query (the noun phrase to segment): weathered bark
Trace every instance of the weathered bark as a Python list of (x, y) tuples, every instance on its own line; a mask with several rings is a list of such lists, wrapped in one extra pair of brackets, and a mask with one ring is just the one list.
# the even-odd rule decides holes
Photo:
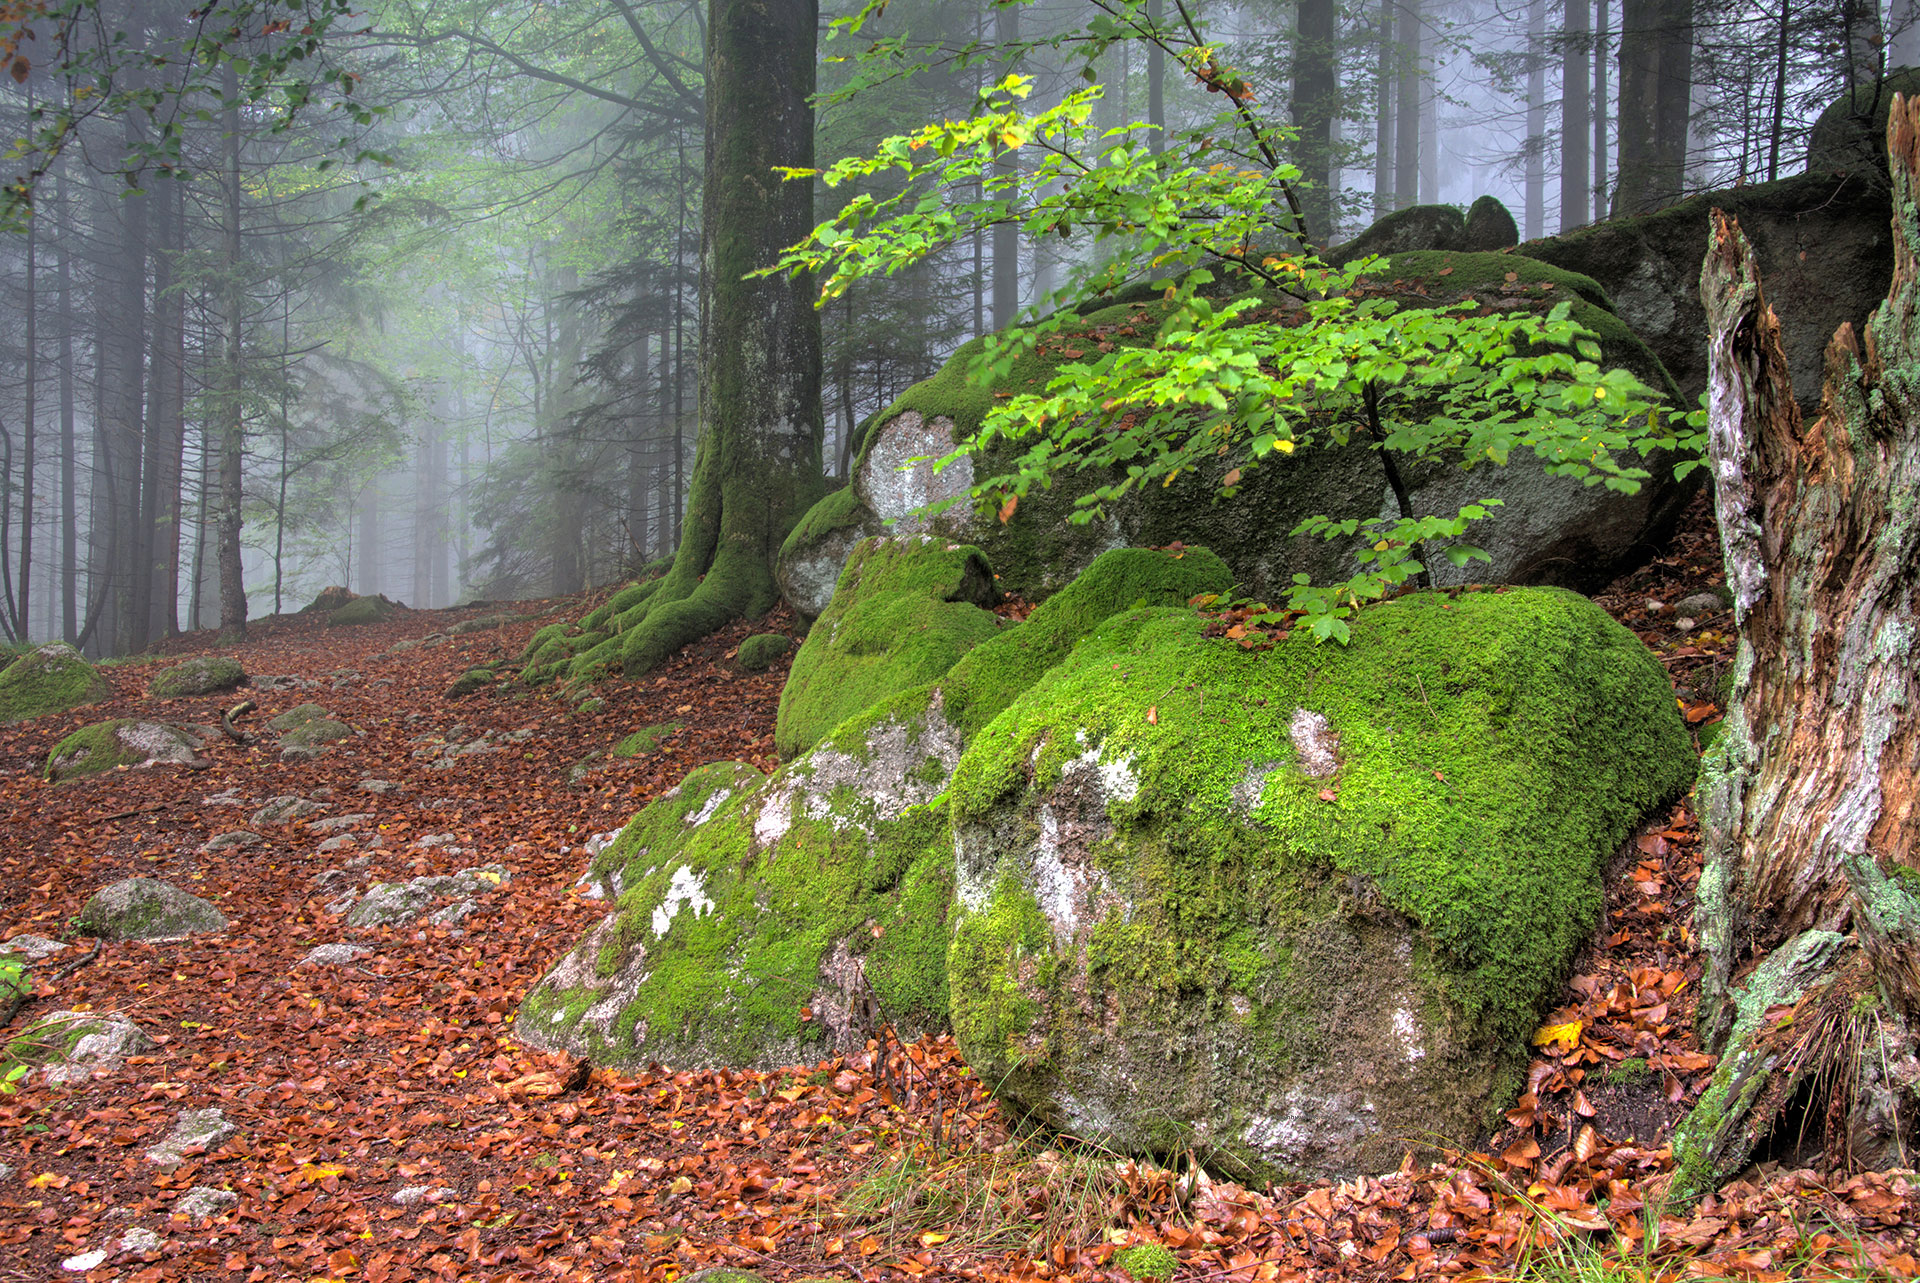
[(1592, 43), (1587, 0), (1567, 0), (1561, 50), (1562, 134), (1559, 233), (1563, 235), (1588, 222), (1590, 97), (1587, 61)]
[(221, 394), (219, 398), (220, 444), (218, 518), (218, 572), (220, 592), (220, 634), (229, 642), (241, 642), (247, 638), (247, 609), (241, 544), (244, 446), (243, 370), (244, 296), (241, 284), (241, 216), (239, 95), (236, 75), (230, 64), (223, 78), (222, 92), (227, 105), (224, 115), (224, 265), (228, 278), (222, 290), (222, 324), (224, 345)]
[(1398, 7), (1398, 85), (1395, 104), (1394, 149), (1395, 157), (1394, 208), (1404, 208), (1416, 203), (1419, 195), (1419, 170), (1422, 139), (1421, 112), (1423, 101), (1431, 90), (1426, 83), (1423, 41), (1423, 23), (1420, 0), (1400, 0)]
[[(1725, 1051), (1717, 1087), (1676, 1138), (1684, 1193), (1697, 1193), (1738, 1167), (1801, 1080), (1833, 1084), (1849, 1127), (1829, 1140), (1828, 1160), (1903, 1139), (1874, 1113), (1875, 1075), (1904, 1058), (1906, 1021), (1920, 1014), (1920, 976), (1911, 961), (1920, 938), (1920, 908), (1907, 875), (1920, 866), (1920, 818), (1914, 796), (1920, 773), (1920, 674), (1911, 655), (1920, 611), (1920, 367), (1920, 229), (1914, 201), (1920, 166), (1920, 104), (1896, 101), (1890, 131), (1894, 183), (1896, 264), (1887, 300), (1868, 324), (1864, 341), (1843, 324), (1828, 347), (1822, 402), (1811, 423), (1796, 408), (1776, 318), (1763, 297), (1751, 250), (1736, 223), (1716, 211), (1701, 288), (1711, 327), (1710, 446), (1717, 509), (1739, 641), (1725, 734), (1704, 763), (1699, 791), (1706, 855), (1698, 918), (1706, 961), (1700, 1016), (1703, 1035)], [(1860, 1039), (1831, 1033), (1870, 1010), (1882, 1054), (1833, 1063), (1835, 1053)], [(1770, 1028), (1764, 1009), (1794, 1003), (1806, 1018)], [(1792, 962), (1769, 962), (1734, 984), (1749, 962), (1767, 953)]]
[(822, 489), (821, 340), (810, 279), (746, 276), (805, 235), (813, 221), (811, 184), (781, 181), (774, 168), (812, 166), (816, 0), (709, 0), (707, 60), (707, 95), (706, 166), (701, 247), (699, 435), (683, 531), (673, 567), (648, 602), (645, 615), (623, 633), (620, 667), (628, 678), (647, 672), (684, 645), (733, 619), (761, 614), (779, 601), (772, 568), (782, 540)]

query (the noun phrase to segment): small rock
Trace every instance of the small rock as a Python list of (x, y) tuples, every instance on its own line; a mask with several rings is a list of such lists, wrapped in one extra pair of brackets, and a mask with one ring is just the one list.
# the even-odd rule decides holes
[(412, 846), (419, 849), (432, 849), (445, 846), (450, 846), (457, 841), (457, 835), (452, 832), (424, 835), (415, 841)]
[(323, 746), (311, 745), (288, 745), (282, 747), (280, 755), (282, 761), (288, 762), (311, 761), (320, 758), (327, 751)]
[(154, 1045), (139, 1027), (122, 1015), (61, 1011), (36, 1022), (24, 1037), (51, 1044), (51, 1060), (41, 1072), (48, 1082), (67, 1083), (90, 1078), (96, 1069), (117, 1067), (127, 1056), (150, 1050)]
[(308, 952), (295, 966), (345, 965), (372, 953), (371, 949), (357, 945), (345, 943), (335, 943), (317, 946)]
[(435, 1186), (418, 1185), (405, 1187), (396, 1191), (391, 1197), (392, 1202), (401, 1206), (413, 1206), (421, 1202), (436, 1203), (455, 1197), (455, 1191), (445, 1186)]
[(195, 1220), (207, 1219), (237, 1204), (239, 1198), (235, 1193), (206, 1186), (193, 1186), (175, 1202), (172, 1209), (173, 1214), (187, 1216)]
[(209, 902), (155, 879), (132, 878), (111, 884), (95, 893), (76, 915), (73, 925), (76, 932), (109, 940), (181, 938), (193, 934), (224, 931), (229, 921)]
[(198, 656), (157, 673), (149, 684), (149, 694), (157, 699), (200, 695), (231, 689), (244, 683), (247, 679), (239, 662), (227, 656)]
[(478, 904), (473, 899), (465, 899), (441, 909), (429, 916), (428, 921), (431, 925), (450, 926), (458, 924), (478, 910)]
[(333, 837), (328, 838), (317, 845), (316, 850), (323, 853), (331, 853), (343, 850), (357, 848), (358, 842), (353, 834), (340, 834)]
[(354, 927), (373, 927), (409, 922), (418, 916), (435, 897), (431, 890), (408, 883), (376, 883), (347, 911), (347, 925)]
[(85, 1273), (105, 1263), (109, 1254), (104, 1250), (97, 1249), (64, 1259), (61, 1263), (61, 1269), (75, 1273)]
[(183, 1160), (185, 1149), (198, 1147), (211, 1152), (236, 1133), (237, 1129), (226, 1119), (222, 1110), (215, 1107), (183, 1112), (167, 1138), (145, 1152), (147, 1161), (168, 1168), (178, 1166)]
[(257, 846), (263, 844), (264, 839), (260, 834), (247, 830), (235, 830), (218, 834), (212, 837), (199, 848), (200, 853), (211, 853), (229, 849)]
[(1728, 607), (1724, 600), (1717, 594), (1710, 592), (1703, 592), (1690, 595), (1676, 603), (1674, 608), (1678, 615), (1699, 619), (1724, 612)]
[(121, 1252), (142, 1254), (161, 1251), (164, 1240), (155, 1231), (141, 1227), (135, 1227), (126, 1231), (119, 1240), (118, 1249)]
[(369, 778), (360, 780), (357, 786), (360, 792), (383, 796), (399, 792), (405, 788), (404, 784), (386, 780)]
[(281, 795), (269, 799), (251, 818), (250, 823), (256, 826), (272, 826), (283, 825), (308, 816), (322, 813), (329, 809), (325, 804), (294, 795)]
[(39, 961), (65, 950), (69, 947), (62, 942), (31, 934), (20, 934), (0, 943), (0, 953), (15, 952), (23, 954), (31, 961)]
[(361, 827), (372, 823), (375, 818), (374, 813), (354, 813), (307, 821), (306, 828), (309, 833), (336, 833)]

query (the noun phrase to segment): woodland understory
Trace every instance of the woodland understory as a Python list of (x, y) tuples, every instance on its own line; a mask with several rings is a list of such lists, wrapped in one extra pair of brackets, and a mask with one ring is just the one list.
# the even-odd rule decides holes
[[(1161, 1167), (1026, 1130), (996, 1106), (944, 1037), (902, 1046), (877, 1027), (866, 1053), (776, 1072), (610, 1072), (519, 1049), (510, 1018), (526, 989), (605, 909), (574, 892), (589, 836), (616, 828), (695, 765), (731, 757), (773, 768), (772, 729), (785, 668), (744, 675), (730, 653), (749, 633), (795, 628), (783, 610), (692, 645), (640, 683), (604, 683), (591, 713), (550, 689), (522, 697), (445, 698), (460, 673), (519, 654), (535, 627), (592, 605), (580, 598), (520, 604), (518, 622), (395, 655), (388, 648), (498, 607), (412, 612), (366, 628), (329, 627), (319, 615), (262, 620), (238, 656), (251, 675), (297, 675), (318, 688), (262, 690), (241, 728), (314, 698), (365, 734), (313, 762), (281, 762), (268, 740), (211, 742), (203, 769), (149, 768), (58, 787), (40, 778), (47, 748), (75, 725), (148, 707), (149, 662), (107, 666), (113, 702), (0, 730), (0, 933), (57, 935), (93, 889), (125, 876), (157, 876), (214, 901), (233, 922), (228, 932), (171, 943), (108, 943), (55, 985), (46, 982), (84, 943), (37, 969), (42, 984), (7, 1033), (60, 1006), (128, 1012), (161, 1046), (117, 1070), (67, 1086), (30, 1081), (0, 1105), (0, 1280), (63, 1277), (61, 1262), (141, 1226), (158, 1232), (159, 1250), (111, 1255), (87, 1279), (675, 1279), (712, 1264), (750, 1268), (768, 1278), (1120, 1279), (1123, 1249), (1156, 1242), (1173, 1251), (1177, 1280), (1583, 1277), (1605, 1256), (1623, 1278), (1909, 1278), (1920, 1274), (1920, 1197), (1913, 1174), (1827, 1171), (1817, 1108), (1730, 1186), (1692, 1207), (1662, 1207), (1669, 1132), (1712, 1071), (1691, 1027), (1700, 964), (1689, 919), (1699, 863), (1689, 800), (1651, 818), (1609, 871), (1608, 914), (1546, 1026), (1525, 1095), (1495, 1137), (1410, 1137), (1400, 1172), (1336, 1184), (1244, 1189), (1190, 1154)], [(1732, 645), (1726, 616), (1681, 629), (1670, 604), (1722, 581), (1709, 507), (1699, 500), (1666, 556), (1618, 582), (1599, 600), (1661, 655), (1690, 723), (1705, 729)], [(349, 931), (314, 878), (354, 854), (371, 854), (371, 881), (500, 862), (515, 874), (464, 926)], [(266, 830), (262, 846), (200, 850), (269, 797), (294, 793), (376, 815), (383, 846), (328, 854), (302, 822)], [(218, 1106), (239, 1131), (222, 1146), (163, 1171), (143, 1157), (185, 1110)], [(684, 723), (653, 751), (568, 782), (573, 766), (643, 724)], [(231, 1189), (239, 1203), (206, 1221), (170, 1213), (194, 1185)], [(484, 733), (503, 746), (428, 770), (414, 750)], [(374, 951), (345, 967), (296, 967), (312, 946), (349, 940)], [(212, 722), (236, 696), (169, 701), (169, 719)], [(170, 656), (212, 647), (204, 632), (167, 643)], [(408, 1185), (435, 1191), (408, 1206), (392, 1197)], [(362, 792), (365, 778), (400, 783), (398, 792)]]

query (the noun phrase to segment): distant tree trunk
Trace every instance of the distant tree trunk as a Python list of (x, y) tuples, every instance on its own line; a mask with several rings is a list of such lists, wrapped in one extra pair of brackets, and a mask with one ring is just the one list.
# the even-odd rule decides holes
[(353, 581), (358, 585), (355, 591), (361, 595), (373, 595), (380, 590), (384, 556), (381, 541), (382, 525), (380, 520), (384, 499), (378, 478), (370, 478), (363, 486), (359, 502), (357, 546), (359, 550), (358, 571)]
[(1878, 0), (1840, 0), (1842, 32), (1841, 51), (1844, 88), (1848, 90), (1873, 84), (1880, 76), (1882, 69), (1881, 59), (1885, 40)]
[[(1164, 152), (1166, 120), (1164, 100), (1165, 78), (1165, 58), (1163, 49), (1156, 43), (1149, 43), (1147, 56), (1148, 122), (1152, 127), (1149, 144), (1150, 152), (1156, 156)], [(1156, 32), (1162, 28), (1164, 0), (1148, 0), (1148, 14), (1151, 25)], [(1002, 9), (1002, 13), (1018, 11)]]
[(1592, 199), (1593, 221), (1604, 221), (1609, 214), (1611, 185), (1609, 181), (1608, 150), (1609, 103), (1607, 70), (1609, 47), (1608, 31), (1609, 21), (1608, 0), (1595, 0), (1593, 64), (1593, 184)]
[[(993, 262), (992, 291), (993, 326), (997, 331), (1013, 324), (1020, 307), (1020, 229), (1015, 223), (1003, 222), (994, 226), (991, 233)], [(1019, 41), (1019, 6), (1010, 5), (996, 10), (996, 42), (1004, 48)], [(1004, 147), (994, 160), (995, 173), (1003, 178), (1012, 176), (1019, 167), (1018, 151)], [(1010, 65), (1009, 71), (1019, 66), (1016, 62)]]
[(235, 72), (229, 63), (223, 77), (224, 114), (223, 233), (223, 266), (227, 276), (222, 293), (223, 356), (219, 404), (220, 442), (218, 517), (218, 554), (220, 597), (220, 635), (231, 642), (242, 642), (247, 638), (247, 610), (241, 542), (243, 494), (244, 429), (243, 372), (244, 293), (241, 278), (241, 207), (239, 94)]
[(77, 454), (71, 261), (68, 243), (71, 235), (65, 177), (58, 174), (53, 183), (53, 222), (57, 230), (56, 255), (56, 311), (59, 402), (61, 524), (60, 529), (61, 637), (71, 644), (78, 640), (78, 581)]
[(1619, 171), (1612, 208), (1616, 216), (1649, 212), (1678, 200), (1682, 194), (1692, 88), (1691, 62), (1694, 31), (1693, 0), (1622, 0), (1621, 47)]
[[(1920, 103), (1895, 103), (1891, 129), (1896, 268), (1886, 304), (1874, 316), (1866, 343), (1844, 324), (1828, 346), (1821, 417), (1804, 424), (1789, 383), (1778, 321), (1763, 297), (1751, 252), (1736, 224), (1716, 211), (1701, 291), (1710, 323), (1710, 461), (1738, 643), (1725, 732), (1703, 764), (1699, 795), (1706, 860), (1696, 916), (1705, 960), (1700, 1021), (1703, 1033), (1724, 1050), (1715, 1085), (1676, 1138), (1683, 1194), (1697, 1194), (1737, 1170), (1803, 1081), (1819, 1095), (1807, 1117), (1827, 1120), (1827, 1161), (1889, 1165), (1912, 1122), (1903, 1103), (1887, 1123), (1888, 1064), (1911, 1063), (1910, 1021), (1920, 1014), (1920, 903), (1913, 874), (1920, 869), (1920, 677), (1911, 641), (1920, 627), (1920, 526), (1911, 515), (1920, 480), (1920, 246), (1913, 243), (1920, 164)], [(1793, 1005), (1791, 1020), (1767, 1021), (1767, 1009)], [(1775, 955), (1735, 986), (1753, 958)]]
[(1399, 72), (1396, 98), (1394, 203), (1397, 208), (1415, 204), (1419, 194), (1419, 165), (1421, 150), (1421, 109), (1426, 93), (1423, 59), (1423, 27), (1420, 0), (1401, 0), (1398, 18), (1398, 42)]
[(1889, 11), (1888, 34), (1888, 68), (1920, 66), (1920, 0), (1893, 0)]
[(164, 194), (172, 203), (173, 242), (163, 256), (168, 274), (168, 287), (162, 291), (156, 274), (155, 305), (157, 333), (164, 332), (164, 340), (156, 339), (154, 354), (162, 369), (155, 379), (159, 461), (157, 529), (154, 547), (155, 574), (153, 631), (162, 638), (178, 634), (186, 427), (186, 323), (185, 304), (174, 254), (185, 253), (187, 238), (184, 184), (170, 181)]
[(39, 378), (37, 321), (38, 303), (38, 251), (39, 233), (37, 220), (29, 220), (25, 246), (26, 268), (24, 307), (24, 379), (22, 394), (22, 419), (23, 447), (21, 485), (21, 523), (17, 599), (14, 615), (15, 628), (22, 641), (31, 641), (30, 613), (35, 471), (37, 436), (36, 410)]
[(1590, 113), (1588, 60), (1592, 41), (1586, 0), (1567, 0), (1561, 53), (1562, 113), (1562, 142), (1559, 232), (1564, 234), (1588, 222), (1589, 148)]
[(811, 184), (780, 181), (774, 167), (809, 167), (813, 158), (816, 0), (709, 0), (706, 83), (729, 90), (707, 94), (700, 288), (700, 432), (684, 526), (673, 568), (644, 606), (644, 617), (622, 634), (621, 666), (629, 678), (649, 671), (684, 645), (736, 618), (758, 616), (779, 601), (772, 564), (789, 529), (820, 494), (823, 427), (820, 330), (811, 280), (746, 275), (804, 236), (814, 222)]
[(1394, 98), (1395, 76), (1395, 51), (1394, 0), (1380, 0), (1376, 48), (1376, 102), (1373, 213), (1376, 220), (1395, 209), (1395, 123)]
[(1331, 228), (1332, 201), (1330, 197), (1332, 125), (1337, 103), (1338, 85), (1335, 53), (1336, 7), (1334, 0), (1302, 0), (1298, 6), (1292, 68), (1291, 117), (1298, 132), (1295, 161), (1302, 173), (1301, 203), (1308, 237), (1314, 244), (1324, 244)]
[[(129, 651), (132, 631), (131, 587), (137, 571), (135, 534), (139, 517), (141, 444), (144, 431), (142, 384), (145, 339), (148, 197), (143, 193), (122, 196), (102, 190), (99, 208), (100, 226), (110, 229), (112, 250), (97, 271), (95, 327), (96, 370), (93, 484), (90, 489), (92, 537), (88, 558), (93, 649), (103, 655)], [(131, 112), (126, 126), (128, 145), (137, 144), (141, 134)]]
[(1784, 122), (1790, 43), (1792, 0), (1781, 0), (1775, 29), (1774, 76), (1771, 99), (1771, 122), (1768, 137), (1768, 182), (1779, 178), (1780, 157), (1784, 134)]
[(1547, 121), (1546, 84), (1546, 0), (1529, 0), (1528, 19), (1527, 132), (1525, 147), (1523, 237), (1530, 240), (1544, 235), (1546, 125)]

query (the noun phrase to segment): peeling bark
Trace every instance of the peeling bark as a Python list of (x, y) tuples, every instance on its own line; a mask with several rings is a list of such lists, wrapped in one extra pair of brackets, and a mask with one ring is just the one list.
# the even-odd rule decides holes
[[(1796, 410), (1777, 319), (1766, 302), (1749, 247), (1735, 221), (1715, 210), (1701, 288), (1710, 326), (1709, 445), (1728, 582), (1734, 595), (1738, 646), (1726, 733), (1703, 765), (1699, 796), (1707, 854), (1698, 918), (1707, 958), (1700, 1022), (1710, 1045), (1725, 1044), (1748, 985), (1734, 983), (1755, 960), (1814, 931), (1853, 933), (1828, 975), (1866, 955), (1881, 998), (1905, 1016), (1920, 1014), (1920, 970), (1911, 961), (1920, 938), (1920, 910), (1909, 874), (1920, 862), (1914, 783), (1920, 771), (1920, 673), (1913, 656), (1920, 613), (1920, 278), (1915, 200), (1920, 181), (1920, 104), (1896, 101), (1889, 138), (1893, 156), (1896, 262), (1889, 294), (1861, 337), (1844, 324), (1827, 347), (1822, 402), (1810, 422)], [(1735, 1127), (1759, 1135), (1752, 1118), (1699, 1119), (1697, 1110), (1681, 1137), (1718, 1152)], [(1744, 1020), (1726, 1057), (1750, 1057), (1756, 1045)], [(1781, 1067), (1804, 1073), (1804, 1048), (1775, 1057)], [(1820, 1002), (1818, 981), (1797, 1001)]]

